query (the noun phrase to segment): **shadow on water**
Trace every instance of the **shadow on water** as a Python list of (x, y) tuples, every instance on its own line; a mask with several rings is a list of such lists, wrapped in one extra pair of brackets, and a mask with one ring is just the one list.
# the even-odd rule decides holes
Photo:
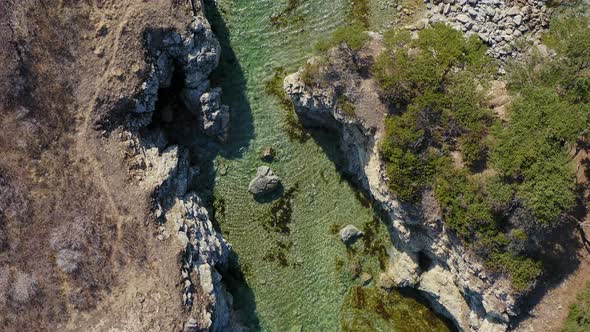
[(220, 63), (216, 70), (209, 76), (213, 86), (221, 87), (223, 91), (222, 101), (230, 107), (231, 117), (231, 122), (228, 140), (228, 144), (222, 147), (220, 153), (224, 157), (230, 159), (240, 158), (249, 145), (254, 133), (254, 126), (251, 108), (247, 97), (245, 93), (246, 89), (246, 79), (242, 68), (231, 46), (230, 33), (219, 9), (212, 1), (207, 1), (205, 5), (205, 13), (211, 25), (212, 29), (220, 43), (221, 49), (221, 54)]
[[(231, 46), (230, 33), (223, 18), (216, 5), (213, 1), (205, 1), (205, 14), (221, 46), (221, 54), (219, 66), (210, 76), (212, 86), (221, 87), (223, 92), (222, 102), (230, 107), (231, 117), (230, 129), (226, 145), (220, 145), (196, 141), (196, 145), (200, 151), (198, 155), (205, 156), (208, 167), (204, 170), (205, 175), (202, 180), (206, 181), (205, 193), (212, 201), (213, 195), (214, 180), (217, 172), (215, 168), (219, 169), (221, 165), (214, 165), (213, 161), (218, 154), (230, 160), (240, 158), (248, 147), (254, 134), (254, 126), (251, 108), (246, 95), (246, 79), (243, 71)], [(245, 276), (247, 267), (241, 266), (238, 255), (232, 250), (230, 261), (230, 267), (222, 273), (224, 281), (233, 298), (233, 306), (240, 324), (252, 331), (260, 331), (260, 323), (257, 315), (255, 297), (253, 291), (248, 284)], [(209, 205), (214, 206), (210, 200)], [(219, 227), (217, 221), (215, 227)]]
[(260, 331), (260, 323), (256, 311), (256, 305), (254, 293), (247, 283), (245, 276), (248, 272), (248, 268), (240, 265), (239, 256), (232, 250), (230, 258), (230, 264), (229, 268), (221, 273), (225, 284), (233, 299), (233, 308), (237, 317), (237, 321), (244, 327), (251, 331)]
[[(315, 128), (306, 128), (316, 143), (320, 146), (325, 154), (334, 164), (340, 175), (342, 181), (346, 182), (354, 192), (357, 199), (363, 207), (371, 209), (378, 220), (379, 220), (387, 227), (392, 246), (396, 247), (402, 240), (397, 237), (398, 233), (394, 228), (390, 215), (382, 210), (378, 204), (373, 204), (373, 199), (366, 190), (362, 188), (362, 183), (366, 182), (367, 178), (359, 178), (354, 174), (347, 173), (348, 165), (348, 161), (341, 149), (340, 142), (337, 130), (333, 129)], [(449, 313), (442, 314), (435, 311), (433, 305), (423, 293), (413, 288), (404, 288), (395, 290), (403, 297), (413, 299), (430, 310), (450, 331), (459, 331), (455, 322), (448, 318)], [(408, 206), (403, 207), (415, 213), (416, 208)], [(421, 262), (417, 262), (423, 265), (431, 265)], [(401, 250), (401, 248), (396, 249)]]

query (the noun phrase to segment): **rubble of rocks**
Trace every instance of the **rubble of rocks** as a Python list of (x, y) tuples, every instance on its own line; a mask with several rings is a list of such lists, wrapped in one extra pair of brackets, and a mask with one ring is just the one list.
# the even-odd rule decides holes
[(441, 22), (449, 24), (456, 29), (464, 32), (468, 35), (476, 34), (490, 47), (489, 54), (498, 59), (502, 60), (518, 54), (517, 43), (521, 40), (528, 42), (539, 43), (543, 29), (547, 28), (551, 15), (552, 9), (546, 6), (546, 1), (538, 0), (524, 0), (519, 3), (515, 1), (495, 0), (425, 0), (427, 11), (425, 19), (416, 26)]

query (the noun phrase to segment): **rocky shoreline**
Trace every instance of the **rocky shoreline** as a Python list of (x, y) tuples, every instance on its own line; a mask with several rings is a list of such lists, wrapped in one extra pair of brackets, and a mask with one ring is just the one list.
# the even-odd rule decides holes
[[(328, 71), (339, 73), (329, 77), (340, 77), (326, 85), (304, 83), (305, 67), (285, 78), (283, 88), (294, 105), (296, 114), (304, 125), (309, 128), (329, 129), (337, 134), (340, 146), (347, 163), (342, 171), (352, 176), (353, 180), (366, 192), (381, 211), (389, 228), (393, 246), (390, 254), (390, 262), (387, 272), (382, 274), (379, 281), (382, 288), (411, 287), (423, 293), (436, 311), (452, 320), (458, 329), (463, 331), (506, 331), (514, 318), (520, 315), (518, 302), (522, 295), (513, 291), (509, 280), (501, 276), (488, 274), (479, 259), (469, 253), (458, 238), (448, 231), (442, 218), (442, 214), (432, 192), (424, 193), (419, 207), (403, 205), (389, 192), (385, 166), (379, 155), (378, 148), (383, 129), (363, 110), (351, 117), (342, 104), (342, 95), (358, 109), (368, 101), (359, 88), (368, 81), (357, 74), (363, 62), (363, 55), (352, 52), (348, 47), (341, 45), (328, 52)], [(417, 23), (404, 27), (411, 31), (421, 30), (431, 24), (442, 22), (469, 35), (477, 34), (489, 47), (488, 52), (502, 64), (508, 59), (521, 57), (528, 49), (519, 49), (516, 44), (521, 40), (535, 45), (540, 51), (547, 50), (540, 42), (542, 32), (548, 25), (552, 12), (545, 1), (532, 0), (516, 3), (499, 0), (449, 0), (437, 1), (425, 0), (427, 10)], [(381, 38), (378, 34), (371, 33), (372, 43)], [(379, 122), (383, 123), (385, 114), (379, 114)], [(313, 64), (318, 60), (311, 58), (308, 63)]]
[(293, 102), (297, 115), (306, 127), (326, 129), (336, 132), (341, 149), (348, 162), (342, 171), (352, 176), (354, 181), (367, 193), (382, 212), (389, 229), (393, 246), (389, 254), (391, 259), (387, 272), (381, 275), (379, 282), (382, 288), (407, 287), (415, 288), (425, 295), (437, 312), (451, 319), (460, 330), (471, 331), (505, 331), (512, 317), (518, 316), (517, 296), (512, 292), (510, 282), (504, 278), (492, 277), (486, 274), (480, 261), (468, 253), (457, 238), (447, 231), (438, 206), (431, 192), (424, 195), (421, 209), (403, 205), (389, 193), (384, 165), (379, 156), (378, 147), (382, 132), (359, 114), (350, 117), (340, 104), (337, 90), (353, 91), (345, 96), (354, 104), (361, 99), (354, 87), (363, 86), (362, 78), (355, 72), (358, 68), (359, 58), (345, 46), (341, 45), (329, 52), (328, 61), (344, 80), (330, 83), (328, 87), (307, 85), (302, 79), (303, 69), (285, 78), (284, 89)]
[[(183, 106), (197, 119), (197, 126), (202, 133), (218, 141), (226, 141), (229, 124), (229, 108), (220, 103), (221, 89), (211, 87), (208, 76), (219, 64), (220, 46), (203, 14), (201, 3), (193, 3), (195, 15), (186, 32), (170, 31), (153, 31), (147, 34), (147, 48), (153, 60), (151, 72), (141, 87), (141, 91), (134, 100), (134, 112), (128, 116), (124, 129), (119, 135), (128, 155), (128, 163), (134, 177), (145, 190), (153, 193), (154, 214), (160, 224), (158, 239), (178, 248), (178, 255), (181, 259), (178, 273), (183, 307), (190, 313), (184, 324), (184, 331), (238, 331), (242, 328), (235, 323), (232, 310), (233, 300), (224, 283), (221, 273), (228, 269), (232, 247), (214, 227), (210, 215), (198, 194), (190, 189), (190, 185), (199, 173), (199, 165), (189, 165), (189, 152), (187, 148), (169, 143), (165, 130), (154, 123), (156, 112), (176, 112), (172, 109), (156, 110), (160, 90), (170, 88), (176, 71), (180, 71), (183, 78), (181, 96)], [(159, 114), (164, 122), (175, 115)]]
[(514, 2), (499, 0), (424, 0), (426, 11), (423, 18), (419, 19), (416, 23), (407, 27), (412, 30), (419, 30), (430, 24), (442, 22), (450, 25), (457, 30), (465, 32), (467, 36), (476, 35), (489, 46), (488, 53), (502, 62), (510, 58), (522, 56), (519, 43), (529, 43), (540, 44), (542, 32), (548, 27), (553, 10), (547, 5), (547, 1), (539, 0), (530, 0)]

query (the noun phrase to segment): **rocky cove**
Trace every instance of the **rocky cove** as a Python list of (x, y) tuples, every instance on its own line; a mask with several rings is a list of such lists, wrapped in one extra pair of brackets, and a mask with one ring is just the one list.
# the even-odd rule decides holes
[[(375, 298), (378, 303), (388, 303), (390, 313), (380, 315), (387, 329), (442, 330), (449, 328), (427, 308), (422, 295), (436, 312), (450, 319), (458, 330), (504, 331), (520, 310), (507, 280), (490, 278), (481, 266), (444, 227), (441, 214), (432, 194), (424, 197), (421, 210), (399, 203), (389, 192), (377, 148), (387, 107), (379, 102), (374, 84), (362, 76), (362, 56), (368, 60), (379, 51), (380, 35), (374, 32), (367, 54), (357, 54), (343, 46), (330, 51), (342, 80), (335, 84), (350, 92), (351, 101), (372, 106), (374, 112), (352, 117), (339, 104), (333, 88), (309, 87), (301, 80), (301, 71), (285, 78), (284, 87), (304, 127), (326, 129), (309, 133), (311, 139), (294, 144), (284, 132), (284, 114), (277, 101), (263, 89), (277, 67), (297, 68), (310, 54), (310, 44), (300, 34), (319, 39), (321, 34), (343, 22), (346, 2), (336, 4), (306, 3), (301, 9), (308, 23), (303, 26), (273, 27), (263, 34), (269, 11), (281, 11), (281, 4), (218, 1), (203, 8), (201, 3), (192, 3), (196, 14), (187, 31), (148, 31), (147, 46), (153, 59), (152, 72), (135, 99), (135, 112), (127, 117), (124, 131), (114, 130), (129, 153), (128, 162), (143, 187), (154, 192), (154, 213), (160, 223), (158, 240), (176, 242), (179, 249), (182, 303), (190, 314), (184, 325), (185, 331), (292, 330), (356, 330), (348, 307), (350, 299)], [(462, 10), (489, 28), (493, 55), (503, 60), (512, 54), (505, 47), (511, 41), (506, 31), (537, 32), (535, 27), (545, 9), (533, 4), (532, 15), (519, 18), (500, 1), (488, 8), (500, 7), (497, 13), (477, 4)], [(457, 11), (467, 2), (456, 5), (449, 3), (427, 5), (435, 14), (427, 14), (428, 23), (448, 19), (463, 24), (457, 28), (483, 34), (487, 32)], [(268, 164), (281, 178), (280, 195), (257, 200), (248, 193), (248, 185), (258, 167), (260, 176), (275, 176), (268, 168)], [(355, 247), (341, 244), (336, 231), (349, 224), (374, 231), (373, 238)], [(420, 301), (398, 293), (397, 288), (417, 289)], [(261, 160), (261, 151), (270, 146), (277, 152), (270, 162)], [(370, 209), (349, 180), (367, 194), (376, 211)], [(495, 30), (487, 23), (507, 22), (506, 26)], [(515, 20), (533, 24), (523, 30)], [(386, 289), (389, 293), (372, 294), (375, 289)], [(273, 55), (271, 47), (285, 48)], [(363, 306), (349, 305), (362, 313)]]

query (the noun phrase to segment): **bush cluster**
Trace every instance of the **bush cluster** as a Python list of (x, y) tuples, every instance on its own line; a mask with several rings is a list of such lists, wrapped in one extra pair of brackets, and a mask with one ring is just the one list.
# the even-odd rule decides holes
[[(383, 97), (400, 111), (386, 118), (385, 138), (379, 150), (387, 166), (390, 188), (401, 201), (418, 204), (424, 190), (432, 188), (442, 208), (445, 222), (469, 247), (485, 261), (487, 268), (510, 275), (515, 291), (526, 291), (544, 270), (530, 250), (527, 232), (560, 222), (576, 203), (575, 180), (571, 152), (584, 137), (590, 122), (590, 38), (587, 32), (589, 19), (579, 17), (555, 21), (545, 40), (559, 54), (555, 60), (535, 53), (528, 61), (507, 65), (508, 87), (514, 99), (506, 122), (498, 121), (484, 104), (484, 91), (497, 69), (493, 60), (486, 56), (486, 48), (476, 37), (466, 38), (459, 32), (445, 25), (435, 25), (419, 32), (419, 39), (411, 39), (408, 32), (392, 30), (383, 36), (387, 50), (376, 61), (373, 72), (382, 89)], [(483, 174), (475, 170), (488, 169)]]
[(566, 332), (579, 332), (586, 331), (590, 330), (590, 284), (588, 284), (582, 292), (578, 294), (577, 298), (575, 303), (570, 306), (568, 315), (563, 331)]
[(369, 39), (369, 36), (365, 30), (365, 28), (362, 24), (355, 22), (338, 28), (327, 38), (319, 41), (315, 46), (316, 53), (325, 53), (331, 48), (344, 42), (353, 50), (359, 50), (364, 46)]
[(391, 179), (390, 188), (402, 201), (417, 202), (423, 189), (432, 185), (433, 164), (439, 153), (433, 151), (432, 147), (439, 151), (460, 148), (463, 152), (463, 158), (466, 164), (470, 166), (484, 159), (487, 148), (482, 139), (487, 132), (492, 120), (490, 111), (481, 105), (483, 98), (482, 93), (476, 87), (479, 81), (486, 81), (495, 69), (493, 62), (485, 55), (486, 47), (475, 37), (465, 39), (461, 33), (443, 24), (439, 24), (421, 31), (417, 40), (411, 40), (408, 31), (390, 31), (384, 37), (388, 50), (379, 56), (373, 68), (374, 75), (382, 88), (384, 97), (402, 111), (398, 114), (390, 117), (386, 120), (386, 138), (381, 148), (382, 157), (388, 162), (388, 173)]

